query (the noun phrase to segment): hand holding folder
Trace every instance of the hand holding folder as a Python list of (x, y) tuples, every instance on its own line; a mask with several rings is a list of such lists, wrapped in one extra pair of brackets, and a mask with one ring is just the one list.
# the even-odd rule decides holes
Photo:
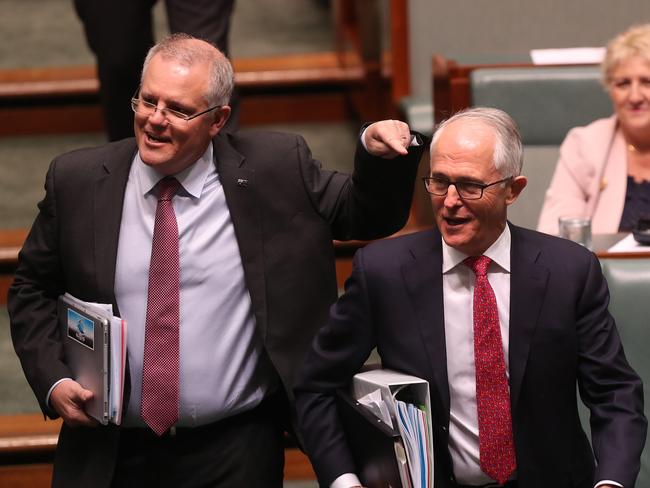
[(98, 421), (86, 413), (88, 403), (92, 400), (94, 396), (93, 392), (84, 388), (75, 380), (70, 379), (62, 381), (53, 389), (49, 398), (49, 405), (59, 414), (66, 424), (73, 427), (80, 426), (92, 427), (98, 425)]
[(77, 397), (73, 404), (84, 406), (86, 414), (104, 425), (110, 422), (120, 425), (122, 412), (126, 350), (126, 322), (118, 317), (113, 316), (109, 306), (84, 302), (68, 294), (59, 297), (58, 310), (59, 325), (67, 363), (73, 374), (73, 378), (83, 389), (92, 392), (92, 398), (81, 398), (87, 395), (83, 390), (75, 389), (75, 385), (64, 385), (70, 381), (62, 382), (54, 389), (65, 388), (64, 392), (60, 391), (56, 395), (66, 393), (69, 400)]

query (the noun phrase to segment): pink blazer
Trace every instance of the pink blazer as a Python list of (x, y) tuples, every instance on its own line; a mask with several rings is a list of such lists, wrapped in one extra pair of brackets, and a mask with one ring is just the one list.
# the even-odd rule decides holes
[(627, 160), (626, 145), (615, 116), (597, 120), (587, 126), (574, 128), (567, 135), (560, 148), (560, 154), (552, 181), (546, 193), (545, 200), (538, 224), (538, 230), (551, 234), (558, 234), (558, 218), (562, 216), (586, 216), (592, 219), (592, 233), (613, 233), (618, 231), (624, 205), (627, 185)]

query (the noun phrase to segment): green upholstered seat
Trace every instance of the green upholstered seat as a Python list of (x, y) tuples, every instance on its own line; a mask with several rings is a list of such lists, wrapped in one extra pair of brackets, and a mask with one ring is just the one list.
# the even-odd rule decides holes
[[(650, 397), (650, 355), (649, 351), (650, 343), (650, 259), (602, 259), (601, 263), (609, 285), (611, 298), (610, 305), (610, 311), (616, 320), (617, 325), (628, 361), (641, 377), (644, 382), (645, 408), (646, 417), (648, 417)], [(650, 487), (650, 440), (646, 438), (646, 447), (642, 456), (641, 469), (636, 487)]]
[(399, 106), (405, 121), (409, 124), (410, 128), (428, 136), (432, 134), (434, 125), (433, 120), (433, 108), (429, 97), (415, 96), (406, 96), (401, 99)]
[(600, 81), (600, 71), (598, 67), (592, 66), (579, 67), (568, 66), (560, 67), (489, 68), (473, 70), (470, 77), (472, 106), (489, 106), (499, 108), (510, 114), (518, 124), (525, 145), (559, 145), (570, 128), (585, 125), (599, 118), (609, 116), (612, 111), (611, 103)]

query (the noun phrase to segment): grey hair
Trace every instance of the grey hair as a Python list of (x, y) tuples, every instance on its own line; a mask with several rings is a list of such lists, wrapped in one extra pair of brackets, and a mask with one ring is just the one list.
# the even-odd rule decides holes
[(151, 48), (148, 52), (144, 62), (141, 74), (141, 83), (144, 78), (145, 73), (151, 60), (155, 55), (159, 54), (165, 59), (172, 59), (185, 66), (191, 66), (198, 63), (209, 63), (210, 70), (208, 90), (204, 97), (208, 106), (221, 105), (228, 105), (232, 94), (234, 83), (234, 76), (231, 64), (224, 54), (212, 44), (208, 42), (183, 33), (176, 33), (165, 38)]
[(496, 139), (493, 152), (493, 165), (503, 178), (520, 176), (523, 165), (523, 145), (519, 131), (515, 122), (507, 113), (499, 109), (486, 107), (474, 107), (460, 111), (444, 121), (437, 128), (433, 136), (430, 149), (432, 155), (435, 146), (445, 128), (452, 123), (461, 120), (478, 122), (490, 127), (493, 131)]

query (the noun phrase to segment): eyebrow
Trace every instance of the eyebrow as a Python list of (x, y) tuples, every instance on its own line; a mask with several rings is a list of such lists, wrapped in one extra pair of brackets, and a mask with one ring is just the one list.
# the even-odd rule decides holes
[[(461, 178), (454, 180), (460, 183), (484, 184), (484, 182), (472, 177), (461, 177)], [(430, 177), (438, 178), (446, 180), (451, 181), (453, 180), (446, 174), (435, 172), (430, 173)]]

